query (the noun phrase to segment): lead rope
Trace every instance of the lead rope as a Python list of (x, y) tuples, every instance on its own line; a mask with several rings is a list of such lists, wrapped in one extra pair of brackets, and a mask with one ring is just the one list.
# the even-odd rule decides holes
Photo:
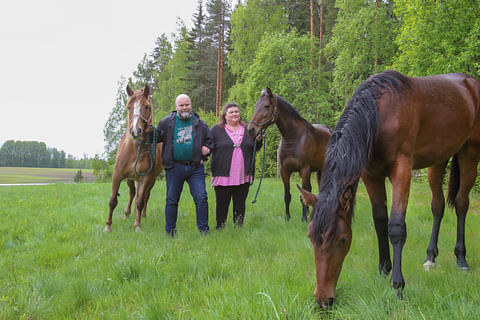
[(142, 173), (137, 171), (136, 167), (139, 159), (140, 151), (142, 143), (139, 143), (138, 147), (136, 160), (134, 166), (134, 170), (135, 174), (140, 176), (144, 176), (150, 173), (153, 168), (153, 164), (156, 157), (156, 146), (158, 139), (158, 133), (156, 127), (152, 124), (153, 130), (153, 136), (151, 145), (149, 141), (150, 139), (150, 135), (147, 135), (145, 143), (144, 143), (147, 147), (149, 155), (150, 161), (150, 167), (146, 172)]
[[(261, 175), (258, 187), (253, 202), (252, 200), (252, 204), (256, 203), (256, 201), (261, 185), (263, 178), (265, 165), (266, 151), (265, 147), (266, 145), (266, 141), (265, 136), (266, 130), (264, 129), (259, 131), (259, 134), (262, 134), (263, 146), (263, 153), (262, 168)], [(255, 136), (255, 146), (253, 152), (252, 163), (251, 167), (253, 170), (254, 166), (253, 165), (255, 161), (256, 153), (256, 145), (257, 141)], [(252, 185), (254, 181), (254, 173), (256, 172), (253, 172), (251, 184), (249, 185)]]

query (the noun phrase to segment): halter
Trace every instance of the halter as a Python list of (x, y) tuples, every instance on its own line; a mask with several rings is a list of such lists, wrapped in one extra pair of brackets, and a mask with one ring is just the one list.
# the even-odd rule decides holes
[[(138, 116), (148, 124), (146, 125), (152, 125), (150, 124), (149, 124), (152, 118), (152, 116), (153, 112), (151, 111), (150, 110), (150, 115), (148, 119), (145, 118), (141, 113), (140, 111), (138, 115)], [(130, 125), (132, 122), (134, 117), (135, 117), (135, 113), (131, 119), (129, 119)], [(152, 126), (155, 128), (153, 125)]]
[(264, 129), (265, 126), (270, 124), (275, 123), (277, 115), (277, 107), (275, 103), (274, 110), (271, 117), (265, 121), (260, 124), (252, 120), (249, 122), (260, 128), (260, 129), (259, 133), (262, 129)]

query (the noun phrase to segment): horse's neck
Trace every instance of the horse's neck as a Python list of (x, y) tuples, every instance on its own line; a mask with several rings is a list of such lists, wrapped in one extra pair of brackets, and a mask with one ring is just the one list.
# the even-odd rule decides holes
[(278, 111), (276, 123), (279, 130), (282, 136), (286, 140), (297, 140), (300, 132), (303, 128), (298, 126), (298, 123), (301, 123), (302, 117), (298, 116), (293, 117), (290, 115), (294, 113), (288, 111), (289, 106), (281, 103), (277, 104)]

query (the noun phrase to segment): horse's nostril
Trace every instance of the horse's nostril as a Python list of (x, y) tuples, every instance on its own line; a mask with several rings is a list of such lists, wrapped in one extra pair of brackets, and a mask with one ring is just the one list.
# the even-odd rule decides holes
[(332, 306), (334, 304), (335, 300), (335, 298), (328, 298), (327, 304), (329, 305), (327, 306)]
[(320, 306), (320, 307), (324, 309), (328, 309), (328, 308), (332, 307), (335, 301), (335, 298), (331, 298), (333, 297), (320, 301), (317, 300), (317, 302)]

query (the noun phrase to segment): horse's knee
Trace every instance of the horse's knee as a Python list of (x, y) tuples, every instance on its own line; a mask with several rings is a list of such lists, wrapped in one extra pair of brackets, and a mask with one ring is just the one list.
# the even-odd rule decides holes
[(110, 197), (109, 206), (112, 210), (115, 209), (118, 203), (118, 201), (117, 197), (112, 197), (111, 199)]
[(393, 215), (392, 214), (388, 223), (388, 232), (390, 240), (392, 244), (392, 245), (399, 244), (403, 245), (405, 242), (407, 233), (406, 230), (406, 225), (404, 220), (402, 216)]

